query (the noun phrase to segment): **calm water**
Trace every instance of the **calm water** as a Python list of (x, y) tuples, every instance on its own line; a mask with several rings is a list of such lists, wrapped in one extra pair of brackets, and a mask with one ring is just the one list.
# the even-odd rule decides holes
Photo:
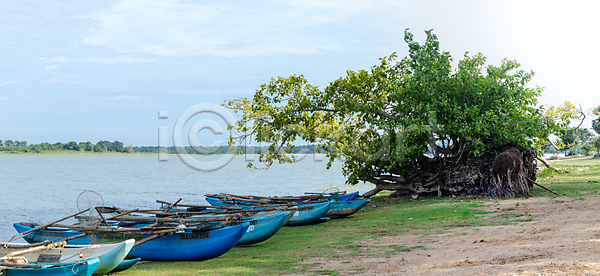
[[(183, 197), (182, 203), (206, 205), (203, 194), (223, 192), (241, 194), (268, 195), (299, 195), (305, 192), (320, 192), (330, 187), (337, 187), (344, 190), (359, 190), (363, 193), (371, 189), (371, 185), (345, 186), (341, 168), (341, 162), (334, 163), (331, 169), (327, 170), (325, 161), (318, 162), (319, 157), (310, 155), (297, 163), (281, 165), (275, 164), (267, 171), (246, 168), (246, 162), (244, 156), (236, 156), (226, 167), (210, 172), (202, 172), (189, 168), (175, 156), (170, 156), (168, 162), (158, 162), (157, 156), (63, 156), (41, 155), (0, 155), (0, 241), (8, 241), (16, 232), (11, 225), (18, 221), (50, 222), (78, 212), (77, 199), (82, 191), (91, 190), (98, 193), (106, 206), (115, 206), (127, 208), (158, 208), (156, 200), (173, 201)], [(217, 157), (201, 156), (196, 158), (207, 163)]]

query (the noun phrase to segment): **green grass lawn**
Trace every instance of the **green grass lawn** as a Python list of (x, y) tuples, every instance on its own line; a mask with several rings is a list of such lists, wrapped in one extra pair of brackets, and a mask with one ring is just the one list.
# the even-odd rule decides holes
[[(532, 218), (519, 213), (518, 205), (486, 216), (486, 212), (475, 208), (496, 201), (489, 198), (433, 198), (394, 202), (385, 194), (377, 196), (363, 211), (347, 218), (334, 220), (320, 224), (304, 226), (285, 227), (271, 239), (257, 245), (236, 247), (221, 257), (205, 261), (191, 262), (149, 262), (138, 265), (127, 271), (122, 272), (118, 275), (192, 275), (196, 274), (215, 275), (274, 275), (295, 273), (304, 274), (316, 274), (310, 270), (310, 265), (301, 261), (321, 256), (332, 256), (342, 248), (351, 251), (353, 255), (388, 256), (412, 249), (399, 246), (373, 246), (366, 248), (357, 245), (358, 241), (375, 240), (384, 236), (393, 236), (401, 234), (427, 235), (447, 232), (462, 227), (473, 227), (506, 224), (532, 220)], [(538, 179), (539, 183), (566, 196), (578, 198), (599, 194), (600, 183), (593, 181), (600, 181), (600, 159), (563, 161), (559, 166), (569, 173), (558, 174), (542, 171)], [(533, 196), (556, 196), (535, 186), (531, 191)], [(336, 271), (317, 271), (319, 275), (338, 275)], [(434, 249), (435, 241), (430, 244), (423, 244), (422, 249)]]

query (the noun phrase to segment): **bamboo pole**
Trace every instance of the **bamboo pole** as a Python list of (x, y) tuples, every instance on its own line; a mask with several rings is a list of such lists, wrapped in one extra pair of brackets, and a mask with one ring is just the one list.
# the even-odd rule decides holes
[(177, 206), (177, 202), (178, 203), (183, 199), (181, 198), (174, 203), (169, 205), (169, 207), (163, 212), (165, 213), (172, 209), (176, 204)]
[(0, 257), (0, 260), (3, 260), (11, 258), (17, 256), (36, 252), (55, 248), (63, 247), (68, 243), (65, 241), (59, 241), (46, 245), (40, 246), (18, 251), (16, 251), (9, 253), (3, 257)]
[(50, 223), (45, 224), (36, 228), (28, 230), (24, 232), (18, 234), (12, 237), (8, 242), (24, 237), (36, 231), (45, 229), (46, 228), (54, 224), (65, 220), (71, 218), (88, 211), (91, 209), (89, 208), (85, 210), (77, 213), (52, 222)]

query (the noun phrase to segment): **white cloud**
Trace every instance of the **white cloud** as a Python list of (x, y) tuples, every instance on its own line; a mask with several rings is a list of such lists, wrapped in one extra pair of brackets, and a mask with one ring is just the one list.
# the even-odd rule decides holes
[(343, 50), (345, 42), (342, 35), (326, 27), (331, 24), (338, 24), (343, 27), (358, 25), (368, 25), (376, 16), (387, 15), (399, 6), (393, 2), (345, 1), (322, 2), (317, 0), (284, 2), (267, 1), (255, 2), (220, 2), (216, 4), (199, 4), (173, 0), (168, 1), (146, 0), (126, 0), (113, 5), (110, 8), (74, 17), (93, 22), (93, 26), (87, 28), (80, 42), (90, 45), (105, 47), (120, 53), (138, 53), (168, 56), (182, 56), (205, 55), (234, 57), (239, 56), (265, 56), (281, 54), (295, 54), (318, 53)]
[(47, 71), (48, 70), (53, 70), (61, 66), (61, 64), (56, 64), (58, 65), (54, 65), (45, 67)]
[(72, 81), (57, 79), (51, 79), (49, 80), (44, 80), (41, 82), (48, 83), (56, 83), (73, 84), (77, 84), (81, 82), (77, 81)]
[(46, 62), (47, 63), (64, 63), (68, 62), (69, 59), (67, 57), (63, 56), (57, 56), (59, 57), (47, 58), (40, 58), (40, 60), (42, 60)]
[(156, 59), (142, 58), (128, 56), (124, 56), (122, 57), (95, 57), (80, 59), (77, 60), (77, 62), (89, 63), (112, 64), (119, 64), (140, 63), (147, 63), (154, 62), (158, 61)]
[(113, 96), (109, 99), (116, 101), (131, 102), (139, 101), (140, 99), (140, 97), (134, 96), (121, 95), (119, 96)]
[(53, 63), (55, 64), (50, 66), (44, 67), (48, 70), (52, 70), (59, 67), (65, 63), (88, 63), (111, 64), (120, 64), (141, 63), (145, 63), (156, 62), (158, 59), (145, 58), (130, 56), (106, 57), (100, 57), (78, 58), (71, 58), (60, 56), (61, 57), (47, 58), (38, 58), (48, 63)]

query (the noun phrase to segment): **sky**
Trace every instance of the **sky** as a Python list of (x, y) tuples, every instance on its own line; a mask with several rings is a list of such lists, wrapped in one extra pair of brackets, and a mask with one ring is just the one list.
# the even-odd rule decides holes
[[(129, 0), (119, 1), (59, 1), (25, 0), (0, 2), (0, 140), (17, 140), (29, 143), (83, 141), (118, 140), (127, 145), (142, 146), (158, 146), (158, 130), (160, 125), (173, 132), (178, 119), (199, 104), (219, 104), (228, 99), (251, 96), (264, 83), (275, 77), (302, 74), (312, 83), (322, 88), (348, 71), (366, 69), (377, 64), (379, 58), (395, 52), (401, 57), (408, 53), (402, 34), (408, 27), (419, 43), (425, 40), (425, 30), (433, 29), (439, 39), (442, 50), (449, 51), (457, 62), (467, 51), (472, 54), (480, 52), (487, 57), (489, 64), (498, 65), (505, 58), (518, 60), (524, 70), (533, 70), (536, 74), (529, 86), (537, 85), (546, 88), (538, 103), (557, 105), (569, 100), (586, 110), (600, 105), (600, 95), (597, 80), (600, 53), (597, 49), (600, 18), (596, 14), (600, 5), (592, 1), (361, 1), (354, 0), (240, 1)], [(213, 135), (206, 129), (200, 129), (201, 144), (209, 145)], [(191, 125), (203, 116), (211, 120), (219, 119), (209, 113), (189, 120), (188, 129), (199, 130)], [(589, 119), (583, 126), (591, 127)]]

